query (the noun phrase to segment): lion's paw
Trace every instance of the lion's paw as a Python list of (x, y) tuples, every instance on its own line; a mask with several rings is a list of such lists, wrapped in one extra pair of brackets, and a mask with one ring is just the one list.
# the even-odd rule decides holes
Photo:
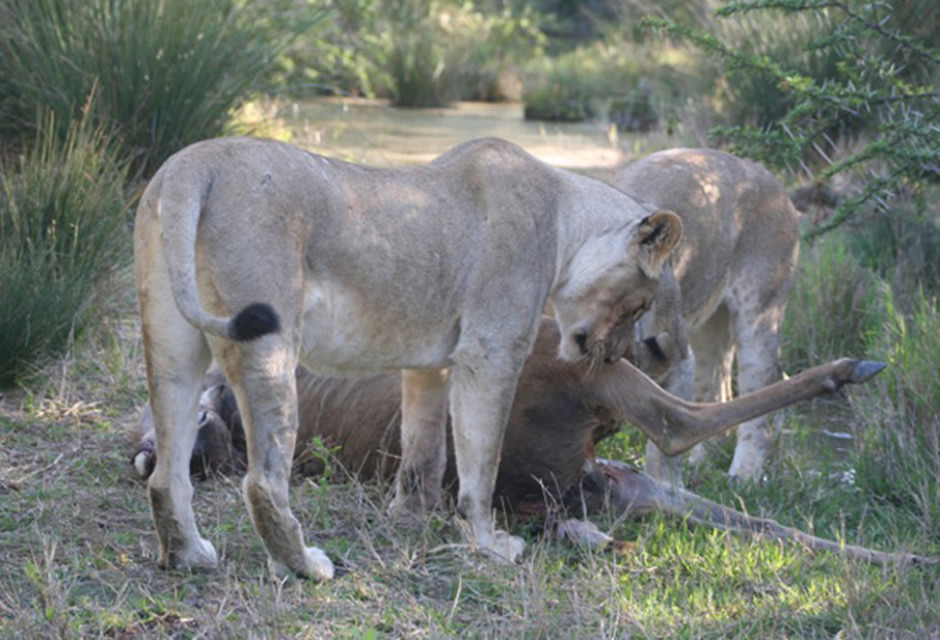
[(748, 483), (754, 483), (759, 482), (762, 478), (763, 464), (764, 460), (763, 457), (756, 459), (738, 455), (736, 450), (732, 463), (727, 473), (730, 484), (739, 486)]
[(211, 542), (203, 538), (198, 537), (195, 544), (188, 545), (180, 549), (174, 549), (168, 559), (162, 558), (158, 565), (167, 568), (195, 571), (212, 571), (218, 566), (218, 557), (215, 549)]
[(304, 555), (304, 568), (295, 571), (280, 562), (269, 557), (269, 562), (272, 572), (280, 579), (295, 575), (320, 582), (330, 580), (334, 577), (334, 565), (327, 555), (320, 549), (316, 547), (306, 547)]

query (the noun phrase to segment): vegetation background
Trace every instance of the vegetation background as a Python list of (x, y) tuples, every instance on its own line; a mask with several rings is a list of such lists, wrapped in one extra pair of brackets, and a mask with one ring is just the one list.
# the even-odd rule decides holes
[[(807, 209), (800, 269), (784, 329), (784, 362), (790, 371), (845, 354), (884, 360), (891, 365), (874, 382), (838, 399), (814, 402), (787, 415), (774, 460), (761, 483), (730, 487), (723, 476), (729, 445), (718, 442), (707, 465), (690, 471), (688, 484), (713, 499), (847, 542), (940, 556), (940, 261), (938, 43), (940, 5), (929, 0), (846, 1), (506, 0), (264, 0), (0, 0), (0, 515), (0, 636), (5, 637), (723, 637), (940, 637), (940, 577), (936, 566), (875, 568), (655, 517), (636, 523), (601, 517), (598, 524), (629, 544), (619, 553), (562, 548), (524, 521), (509, 524), (530, 539), (531, 552), (520, 567), (493, 566), (454, 544), (456, 527), (445, 511), (419, 530), (397, 530), (386, 520), (384, 488), (359, 484), (339, 470), (295, 485), (291, 495), (305, 528), (343, 567), (337, 581), (323, 585), (269, 579), (234, 478), (218, 478), (197, 486), (200, 525), (223, 552), (223, 568), (207, 576), (157, 571), (145, 491), (129, 474), (127, 430), (146, 396), (130, 267), (131, 211), (145, 181), (172, 152), (199, 139), (238, 131), (289, 138), (295, 131), (280, 118), (289, 103), (327, 94), (383, 99), (398, 107), (441, 107), (463, 100), (520, 100), (526, 118), (596, 122), (624, 149), (651, 132), (676, 143), (724, 146), (776, 169)], [(628, 427), (607, 447), (606, 454), (641, 462), (642, 442)]]

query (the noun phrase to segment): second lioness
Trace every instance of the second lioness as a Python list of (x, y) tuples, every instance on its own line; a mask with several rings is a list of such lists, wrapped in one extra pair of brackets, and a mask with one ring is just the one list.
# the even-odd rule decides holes
[[(683, 223), (682, 240), (670, 258), (682, 298), (663, 318), (658, 300), (641, 329), (647, 335), (657, 332), (647, 325), (660, 322), (675, 332), (687, 330), (690, 350), (669, 354), (672, 368), (668, 376), (657, 380), (677, 396), (709, 402), (728, 399), (731, 395), (732, 365), (737, 361), (737, 392), (748, 393), (781, 379), (779, 332), (798, 257), (799, 239), (799, 216), (780, 182), (760, 165), (714, 149), (674, 149), (653, 154), (622, 169), (612, 182), (651, 209), (665, 208), (677, 212)], [(737, 442), (728, 475), (745, 479), (759, 478), (776, 432), (764, 417), (743, 423), (737, 430)], [(660, 479), (679, 480), (678, 460), (668, 460), (652, 445), (647, 449), (648, 471)], [(684, 327), (680, 330), (669, 326), (676, 312)]]
[(549, 296), (561, 330), (560, 357), (597, 363), (618, 358), (632, 345), (634, 320), (650, 307), (663, 262), (680, 238), (681, 222), (669, 211), (650, 214), (627, 195), (601, 182), (550, 167), (506, 141), (488, 139), (462, 144), (424, 167), (381, 170), (338, 162), (279, 142), (237, 138), (209, 140), (180, 150), (157, 172), (140, 201), (135, 228), (135, 268), (158, 456), (148, 487), (162, 566), (208, 568), (218, 563), (214, 546), (199, 535), (192, 506), (189, 460), (196, 433), (190, 426), (198, 405), (200, 381), (212, 357), (220, 364), (236, 395), (246, 431), (248, 468), (243, 486), (246, 502), (274, 569), (326, 580), (333, 575), (332, 563), (320, 549), (305, 547), (300, 526), (288, 504), (288, 479), (298, 423), (295, 372), (298, 361), (315, 371), (344, 375), (402, 369), (402, 456), (393, 508), (415, 510), (438, 501), (445, 465), (445, 410), (451, 412), (459, 489), (457, 504), (474, 544), (509, 561), (522, 554), (523, 541), (495, 528), (491, 501), (505, 425), (518, 379)]

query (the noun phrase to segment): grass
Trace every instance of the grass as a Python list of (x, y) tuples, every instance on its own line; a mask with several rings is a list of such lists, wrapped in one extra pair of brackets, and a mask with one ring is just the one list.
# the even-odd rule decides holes
[(786, 366), (804, 368), (824, 358), (845, 355), (860, 356), (865, 352), (865, 337), (879, 331), (882, 315), (877, 276), (862, 265), (858, 257), (849, 249), (847, 241), (839, 234), (832, 234), (819, 243), (801, 246), (799, 274), (790, 293), (786, 315), (781, 332)]
[(19, 162), (0, 162), (0, 387), (7, 386), (29, 373), (31, 362), (63, 352), (72, 337), (94, 319), (98, 303), (107, 291), (113, 267), (129, 261), (130, 255), (124, 190), (125, 166), (112, 160), (112, 141), (102, 130), (76, 121), (60, 138), (51, 113), (42, 134)]
[[(0, 638), (294, 637), (309, 638), (462, 637), (590, 638), (866, 637), (924, 638), (940, 632), (940, 578), (937, 567), (878, 568), (652, 516), (643, 521), (620, 523), (602, 514), (595, 522), (629, 544), (620, 552), (594, 552), (566, 547), (538, 535), (533, 523), (510, 522), (512, 529), (529, 540), (528, 553), (520, 566), (499, 566), (462, 547), (450, 509), (433, 515), (425, 525), (402, 529), (387, 519), (384, 488), (350, 481), (323, 484), (314, 479), (296, 482), (290, 496), (310, 542), (323, 546), (340, 568), (330, 584), (272, 580), (265, 569), (264, 554), (242, 502), (238, 479), (221, 477), (197, 484), (195, 506), (200, 526), (221, 552), (221, 567), (209, 575), (159, 571), (145, 488), (130, 475), (128, 430), (146, 393), (136, 315), (128, 274), (124, 274), (127, 293), (97, 331), (77, 340), (70, 355), (46, 367), (30, 386), (0, 397)], [(766, 483), (729, 487), (718, 466), (705, 468), (696, 478), (696, 490), (709, 497), (823, 535), (888, 549), (940, 554), (936, 531), (918, 518), (916, 504), (883, 500), (863, 483), (836, 480), (854, 461), (850, 455), (819, 456), (818, 423), (851, 431), (854, 402), (880, 403), (882, 388), (856, 388), (851, 405), (841, 398), (807, 405), (787, 418), (783, 449), (771, 464)], [(642, 443), (627, 439), (634, 456)]]
[(859, 422), (858, 432), (867, 445), (858, 452), (856, 467), (866, 471), (860, 476), (866, 489), (887, 503), (906, 504), (919, 516), (919, 525), (926, 534), (937, 537), (940, 530), (940, 393), (940, 340), (940, 312), (936, 298), (927, 298), (922, 289), (912, 312), (905, 315), (893, 305), (893, 296), (886, 295), (886, 319), (883, 332), (873, 337), (872, 349), (881, 354), (892, 367), (890, 374), (874, 382), (877, 395), (857, 398), (854, 403)]
[[(940, 311), (936, 294), (939, 282), (931, 270), (930, 249), (936, 232), (930, 220), (921, 220), (913, 210), (899, 206), (890, 222), (851, 228), (829, 235), (801, 254), (800, 275), (792, 293), (784, 328), (784, 362), (799, 366), (847, 354), (888, 362), (890, 368), (868, 385), (872, 393), (852, 394), (849, 426), (858, 444), (852, 449), (851, 464), (857, 475), (856, 486), (875, 502), (908, 506), (913, 526), (918, 526), (928, 539), (940, 539), (940, 383)], [(883, 233), (887, 225), (908, 231), (896, 234)], [(879, 273), (863, 265), (863, 261), (878, 269)], [(919, 227), (921, 234), (910, 231)]]
[(35, 133), (40, 127), (37, 118), (40, 108), (54, 112), (63, 131), (94, 95), (92, 116), (95, 124), (119, 133), (123, 152), (141, 175), (148, 176), (171, 154), (189, 143), (222, 134), (229, 117), (229, 111), (240, 103), (263, 74), (272, 70), (277, 56), (310, 21), (296, 25), (276, 38), (265, 29), (270, 19), (264, 13), (232, 0), (189, 2), (185, 0), (10, 0), (0, 12), (0, 132), (14, 140)]

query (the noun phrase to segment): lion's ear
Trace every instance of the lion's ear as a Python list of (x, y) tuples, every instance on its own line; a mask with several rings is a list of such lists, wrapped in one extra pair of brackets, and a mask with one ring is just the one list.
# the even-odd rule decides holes
[(663, 264), (680, 241), (682, 233), (682, 224), (679, 216), (669, 210), (659, 210), (654, 213), (642, 219), (636, 227), (632, 241), (633, 248), (637, 253), (639, 265), (647, 276), (658, 279)]

